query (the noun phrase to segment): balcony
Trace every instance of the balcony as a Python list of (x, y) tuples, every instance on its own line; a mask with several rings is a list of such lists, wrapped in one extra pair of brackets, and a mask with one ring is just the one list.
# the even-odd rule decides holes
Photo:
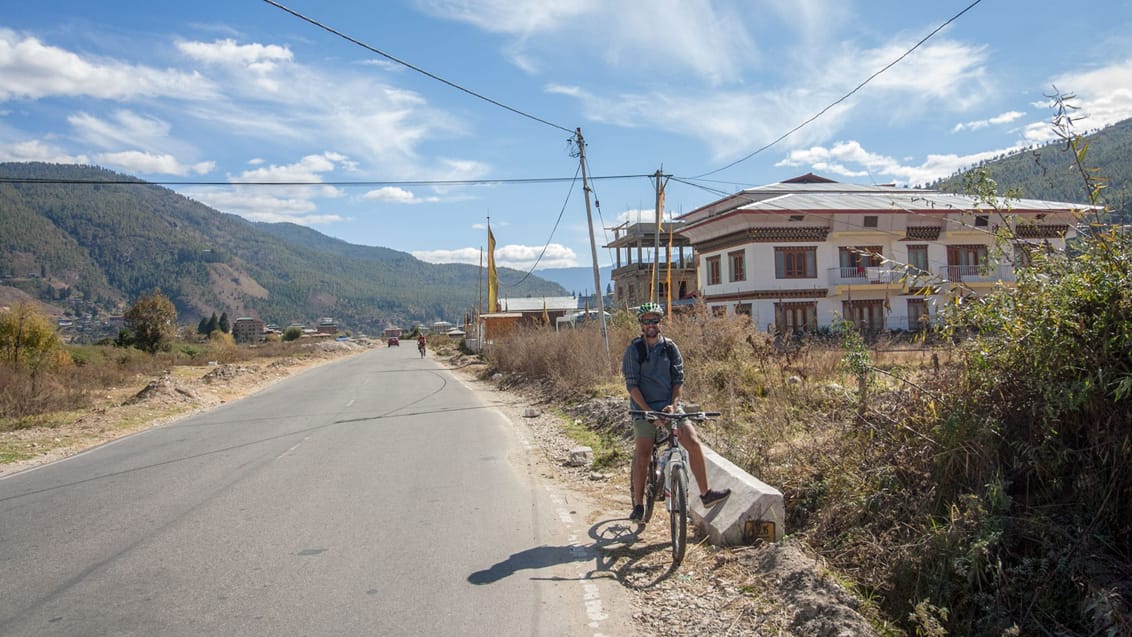
[(894, 283), (899, 281), (904, 272), (886, 267), (837, 267), (828, 269), (829, 285), (858, 285)]
[(982, 265), (950, 265), (940, 267), (938, 271), (939, 276), (949, 282), (980, 283), (1015, 282), (1016, 278), (1013, 266), (1009, 265), (1001, 265), (990, 267)]
[[(617, 279), (623, 277), (635, 275), (644, 272), (651, 273), (654, 265), (654, 262), (643, 262), (624, 265), (613, 269), (611, 274), (612, 278)], [(672, 273), (691, 272), (695, 272), (695, 266), (690, 262), (686, 263), (682, 268), (679, 262), (672, 262)], [(662, 278), (667, 273), (668, 263), (664, 262), (659, 262), (659, 273)]]

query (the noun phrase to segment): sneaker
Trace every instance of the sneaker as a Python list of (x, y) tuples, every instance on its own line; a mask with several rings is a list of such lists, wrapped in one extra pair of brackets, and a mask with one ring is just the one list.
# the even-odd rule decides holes
[(638, 504), (634, 506), (632, 512), (629, 517), (629, 520), (638, 522), (642, 520), (644, 515), (644, 505)]
[(701, 502), (706, 507), (711, 507), (722, 502), (729, 497), (731, 493), (731, 489), (725, 489), (721, 490), (710, 490), (701, 496)]

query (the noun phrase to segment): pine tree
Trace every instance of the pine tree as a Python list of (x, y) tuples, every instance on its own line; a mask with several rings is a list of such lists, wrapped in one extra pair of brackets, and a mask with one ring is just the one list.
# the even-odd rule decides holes
[(230, 324), (228, 316), (226, 311), (221, 314), (218, 325), (219, 329), (225, 334), (230, 333)]

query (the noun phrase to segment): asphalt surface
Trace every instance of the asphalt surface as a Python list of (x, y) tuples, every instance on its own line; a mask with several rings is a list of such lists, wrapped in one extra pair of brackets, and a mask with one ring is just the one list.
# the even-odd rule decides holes
[(628, 596), (615, 579), (586, 579), (587, 564), (595, 560), (567, 492), (531, 471), (533, 453), (518, 426), (435, 360), (409, 348), (381, 348), (305, 371), (244, 399), (115, 442), (65, 460), (0, 478), (0, 635), (630, 635)]

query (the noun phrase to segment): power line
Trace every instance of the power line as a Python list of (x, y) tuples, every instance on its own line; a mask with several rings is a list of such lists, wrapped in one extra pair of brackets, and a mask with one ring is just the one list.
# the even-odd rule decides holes
[(875, 72), (847, 93), (821, 110), (816, 114), (788, 131), (776, 139), (743, 157), (715, 170), (690, 178), (697, 179), (717, 173), (739, 164), (772, 147), (791, 135), (819, 118), (835, 106), (849, 98), (874, 79), (894, 66), (917, 49), (937, 33), (983, 1), (976, 0), (932, 31), (904, 53), (881, 69)]
[(525, 281), (529, 277), (540, 262), (554, 236), (563, 217), (574, 188), (577, 182), (578, 175), (581, 171), (581, 164), (579, 161), (579, 165), (562, 207), (550, 234), (539, 255), (531, 267), (520, 280), (507, 286), (510, 288), (516, 287)]
[(360, 41), (320, 22), (295, 11), (273, 0), (263, 0), (266, 2), (296, 17), (346, 40), (354, 44), (437, 81), (482, 100), (521, 116), (569, 133), (573, 136), (574, 130), (551, 122), (507, 105), (450, 81)]
[[(0, 177), (0, 184), (54, 184), (77, 185), (128, 185), (195, 186), (266, 186), (270, 187), (287, 186), (291, 187), (300, 186), (369, 187), (388, 186), (460, 186), (483, 185), (512, 185), (573, 182), (575, 177), (455, 180), (359, 181), (152, 181), (129, 178), (115, 179), (30, 178), (15, 177)], [(628, 174), (624, 175), (590, 176), (590, 180), (612, 180), (633, 179), (652, 176), (645, 174)]]

